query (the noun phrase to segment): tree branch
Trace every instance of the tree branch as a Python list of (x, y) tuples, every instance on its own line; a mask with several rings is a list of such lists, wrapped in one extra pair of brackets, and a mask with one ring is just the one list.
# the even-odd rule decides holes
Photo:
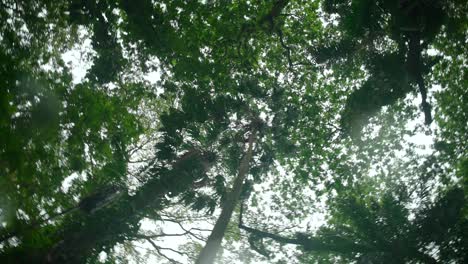
[(287, 51), (285, 51), (287, 58), (290, 71), (291, 69), (292, 71), (293, 65), (291, 57), (291, 48), (285, 44), (283, 37), (283, 34), (281, 29), (279, 27), (277, 30), (277, 33), (279, 37), (281, 46)]
[(160, 251), (164, 248), (162, 248), (157, 245), (150, 239), (146, 239), (154, 248), (160, 256), (164, 257), (166, 259), (170, 262), (176, 264), (182, 264), (182, 263), (173, 259), (169, 257)]
[(298, 239), (294, 239), (281, 236), (267, 232), (262, 231), (252, 228), (248, 227), (244, 225), (242, 220), (243, 216), (243, 204), (241, 204), (241, 206), (239, 216), (239, 228), (244, 230), (261, 238), (269, 238), (273, 239), (278, 242), (286, 244), (292, 244), (301, 245), (301, 243)]

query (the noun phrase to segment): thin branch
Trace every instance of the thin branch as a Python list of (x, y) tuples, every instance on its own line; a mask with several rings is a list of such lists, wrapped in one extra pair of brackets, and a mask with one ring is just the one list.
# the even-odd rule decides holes
[(128, 150), (127, 151), (129, 157), (136, 153), (137, 151), (141, 150), (147, 145), (156, 139), (154, 138), (156, 137), (149, 137), (143, 142), (141, 144), (134, 147)]
[(164, 257), (166, 259), (170, 262), (176, 264), (181, 264), (181, 262), (175, 260), (167, 256), (161, 252), (161, 250), (162, 248), (155, 244), (152, 240), (148, 238), (149, 239), (146, 239), (154, 248), (160, 256)]
[(154, 234), (150, 235), (138, 234), (134, 236), (135, 238), (142, 239), (149, 239), (162, 237), (177, 236), (183, 236), (188, 234), (188, 232), (186, 232), (178, 234), (170, 234), (161, 232), (163, 233), (159, 234)]
[(174, 220), (166, 219), (161, 221), (167, 221), (175, 223), (187, 234), (201, 241), (207, 241), (203, 237), (197, 234), (192, 232), (192, 230), (198, 231), (201, 232), (211, 232), (211, 230), (198, 228), (193, 228), (187, 229), (179, 222)]
[(173, 249), (174, 248), (159, 247), (159, 249), (164, 250), (166, 250), (174, 252), (180, 255), (187, 255), (189, 254)]
[[(213, 219), (209, 216), (190, 217), (185, 218), (183, 217), (175, 218), (171, 218), (167, 215), (162, 215), (166, 217), (166, 218), (160, 218), (159, 220), (163, 221), (174, 222), (174, 223), (179, 222), (183, 223), (186, 222), (190, 223), (197, 222), (205, 222)], [(169, 218), (167, 218), (168, 216)]]
[(132, 164), (141, 163), (145, 163), (150, 162), (154, 160), (154, 158), (145, 158), (147, 159), (132, 160), (128, 160), (127, 162)]
[(291, 57), (291, 48), (285, 44), (287, 43), (284, 42), (282, 30), (278, 28), (277, 33), (278, 34), (281, 46), (287, 51), (285, 52), (287, 57), (289, 68), (291, 70), (293, 69), (293, 65)]

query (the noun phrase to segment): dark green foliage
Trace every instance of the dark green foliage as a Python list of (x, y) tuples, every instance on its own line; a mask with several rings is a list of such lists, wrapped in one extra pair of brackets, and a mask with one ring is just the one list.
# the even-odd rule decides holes
[(390, 54), (385, 56), (376, 55), (369, 68), (370, 76), (359, 89), (355, 91), (348, 97), (342, 119), (342, 127), (349, 133), (354, 136), (358, 136), (362, 128), (367, 122), (368, 119), (381, 109), (381, 107), (394, 104), (397, 100), (402, 99), (408, 92), (412, 90), (407, 81), (408, 77), (406, 72), (402, 66), (404, 63), (403, 57), (398, 54)]
[(408, 210), (404, 207), (403, 203), (388, 193), (379, 201), (371, 200), (367, 202), (351, 197), (337, 203), (335, 224), (328, 228), (322, 228), (315, 237), (309, 237), (305, 235), (298, 235), (298, 243), (302, 245), (306, 251), (336, 253), (343, 257), (361, 262), (370, 261), (378, 263), (387, 263), (419, 261), (426, 263), (437, 263), (437, 261), (423, 250), (424, 246), (439, 247), (440, 255), (437, 260), (456, 259), (462, 262), (466, 257), (466, 238), (464, 234), (466, 226), (465, 219), (461, 215), (464, 202), (462, 190), (454, 188), (438, 199), (435, 204), (431, 205), (426, 210), (422, 210), (413, 221), (408, 220)]
[[(446, 14), (440, 1), (416, 1), (412, 2), (408, 1), (401, 2), (395, 1), (367, 1), (325, 1), (324, 5), (326, 12), (339, 14), (340, 26), (348, 35), (331, 48), (327, 47), (317, 50), (315, 55), (318, 61), (323, 61), (322, 57), (333, 59), (330, 49), (338, 51), (338, 57), (342, 57), (342, 51), (350, 59), (361, 60), (369, 72), (368, 80), (362, 84), (361, 88), (352, 93), (348, 99), (342, 120), (342, 127), (346, 133), (350, 133), (355, 137), (359, 135), (363, 125), (367, 124), (367, 120), (384, 106), (393, 104), (413, 89), (405, 88), (416, 83), (422, 96), (422, 109), (425, 115), (427, 124), (432, 123), (431, 107), (427, 100), (427, 91), (424, 78), (429, 72), (432, 65), (427, 57), (423, 56), (423, 52), (434, 40), (437, 35), (441, 33), (442, 26), (447, 23)], [(398, 48), (397, 52), (392, 51), (396, 48), (388, 45), (392, 55), (382, 54), (380, 44), (382, 40), (386, 41), (393, 40)], [(386, 98), (381, 101), (375, 98)]]

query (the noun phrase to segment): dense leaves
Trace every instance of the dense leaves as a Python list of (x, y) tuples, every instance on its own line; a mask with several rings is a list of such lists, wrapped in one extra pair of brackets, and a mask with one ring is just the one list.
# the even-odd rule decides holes
[[(218, 261), (297, 263), (465, 263), (467, 259), (468, 106), (466, 69), (467, 7), (464, 1), (325, 0), (321, 1), (128, 1), (4, 1), (0, 5), (0, 263), (119, 263), (148, 261), (150, 255), (171, 263), (194, 262), (216, 217), (225, 222), (224, 239)], [(168, 241), (173, 237), (184, 237), (182, 247)], [(180, 232), (167, 231), (167, 221), (175, 224)], [(251, 152), (246, 144), (254, 133)]]

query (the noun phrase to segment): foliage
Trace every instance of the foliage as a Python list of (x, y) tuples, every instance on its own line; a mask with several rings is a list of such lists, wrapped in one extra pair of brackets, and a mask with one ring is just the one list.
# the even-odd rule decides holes
[[(467, 8), (464, 1), (325, 0), (321, 1), (158, 1), (37, 1), (1, 1), (0, 12), (0, 259), (6, 263), (100, 263), (99, 253), (107, 252), (106, 263), (127, 263), (133, 254), (138, 259), (142, 238), (151, 248), (150, 252), (169, 262), (195, 260), (211, 221), (205, 221), (202, 228), (181, 230), (188, 243), (171, 251), (161, 239), (171, 237), (164, 231), (145, 231), (141, 223), (149, 219), (161, 225), (167, 210), (180, 217), (198, 215), (212, 220), (226, 204), (243, 160), (248, 130), (258, 134), (239, 202), (244, 206), (243, 224), (252, 229), (239, 229), (234, 219), (229, 225), (220, 262), (240, 259), (246, 262), (273, 261), (279, 263), (382, 263), (386, 261), (466, 263), (468, 157), (466, 52)], [(119, 191), (89, 205), (90, 211), (79, 205), (110, 189)], [(79, 53), (89, 61), (84, 67), (72, 67), (82, 59), (75, 58), (67, 65), (67, 55)], [(423, 149), (412, 141), (425, 135), (434, 141)], [(323, 224), (310, 228), (318, 214), (323, 216)], [(235, 207), (232, 219), (243, 212)]]

